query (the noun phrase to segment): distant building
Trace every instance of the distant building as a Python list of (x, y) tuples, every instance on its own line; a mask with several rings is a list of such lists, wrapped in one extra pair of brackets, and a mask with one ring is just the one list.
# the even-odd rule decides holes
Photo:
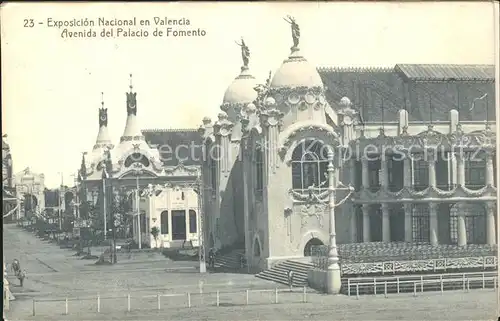
[(13, 178), (13, 168), (12, 157), (9, 144), (6, 141), (7, 135), (2, 136), (2, 193), (3, 219), (9, 221), (14, 220), (16, 217), (15, 208), (18, 202), (16, 198), (14, 185)]
[(17, 217), (18, 219), (23, 217), (28, 218), (34, 217), (45, 210), (45, 179), (44, 174), (34, 173), (29, 167), (15, 174), (13, 178), (16, 192), (16, 196), (20, 202), (18, 209)]
[[(194, 143), (201, 146), (201, 138), (196, 129), (176, 130), (141, 130), (138, 124), (136, 94), (130, 85), (130, 91), (126, 95), (127, 118), (123, 134), (118, 144), (112, 144), (107, 127), (108, 117), (104, 102), (99, 110), (99, 131), (92, 151), (83, 156), (82, 163), (79, 173), (81, 182), (80, 195), (85, 201), (89, 201), (98, 209), (99, 215), (107, 215), (106, 229), (112, 228), (114, 214), (133, 216), (132, 234), (137, 243), (141, 234), (141, 243), (149, 246), (168, 247), (182, 246), (187, 241), (198, 242), (198, 232), (192, 232), (199, 215), (197, 195), (194, 191), (201, 176), (201, 149), (196, 151), (197, 155), (192, 155), (187, 148), (177, 148), (177, 146), (189, 146)], [(113, 205), (118, 202), (119, 195), (127, 195), (129, 207), (128, 213), (114, 213)], [(152, 241), (151, 230), (155, 226), (160, 229), (159, 243)], [(137, 186), (139, 187), (141, 215), (139, 221), (136, 197)], [(106, 187), (106, 200), (104, 203), (103, 192)]]
[(336, 209), (336, 238), (339, 243), (408, 241), (436, 244), (494, 244), (496, 240), (496, 203), (494, 66), (472, 65), (397, 65), (392, 68), (316, 68), (310, 65), (295, 44), (290, 54), (265, 85), (258, 85), (245, 61), (240, 74), (226, 90), (217, 122), (204, 119), (202, 129), (206, 150), (213, 151), (204, 163), (204, 180), (208, 186), (203, 200), (206, 228), (206, 240), (209, 247), (245, 249), (249, 265), (266, 269), (279, 260), (309, 256), (312, 245), (329, 244), (328, 187), (327, 177), (328, 151), (334, 150), (337, 164), (335, 170), (337, 183), (354, 186), (356, 191), (348, 201)]

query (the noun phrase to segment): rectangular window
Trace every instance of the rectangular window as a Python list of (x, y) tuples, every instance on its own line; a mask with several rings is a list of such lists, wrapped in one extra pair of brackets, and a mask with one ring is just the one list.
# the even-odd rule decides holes
[(197, 218), (196, 211), (193, 210), (189, 210), (189, 232), (192, 233), (196, 233), (197, 231)]

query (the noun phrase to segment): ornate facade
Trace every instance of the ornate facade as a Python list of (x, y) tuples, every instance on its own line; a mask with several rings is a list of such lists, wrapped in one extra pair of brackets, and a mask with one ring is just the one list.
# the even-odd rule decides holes
[[(197, 200), (197, 194), (193, 193), (193, 186), (200, 176), (201, 168), (197, 155), (186, 154), (181, 156), (171, 154), (179, 146), (189, 146), (194, 143), (201, 143), (196, 130), (141, 130), (138, 123), (137, 112), (137, 94), (130, 85), (130, 91), (126, 93), (126, 102), (127, 118), (123, 134), (118, 144), (112, 144), (107, 128), (108, 114), (103, 102), (99, 112), (99, 130), (96, 142), (91, 152), (84, 153), (79, 173), (81, 185), (80, 191), (84, 201), (89, 201), (98, 209), (99, 215), (107, 216), (106, 229), (111, 229), (115, 214), (134, 216), (132, 231), (136, 242), (144, 240), (144, 244), (154, 247), (157, 242), (151, 242), (151, 229), (155, 226), (161, 230), (160, 240), (190, 240), (192, 233), (186, 232), (191, 220), (197, 219), (199, 211), (195, 209), (195, 218), (190, 214), (182, 215), (183, 222), (178, 221), (176, 213), (175, 220), (160, 214), (169, 207), (159, 200), (160, 195), (170, 195), (178, 192), (188, 198), (190, 209)], [(117, 201), (118, 195), (128, 195), (130, 212), (125, 213), (114, 213), (113, 203)], [(138, 216), (136, 196), (137, 189), (139, 193), (141, 212)], [(175, 243), (158, 242), (158, 246), (170, 246)], [(152, 188), (156, 191), (154, 193), (146, 192)], [(166, 224), (170, 229), (162, 228)]]
[(16, 206), (19, 206), (16, 196), (13, 177), (13, 168), (12, 157), (9, 144), (6, 141), (7, 135), (2, 136), (2, 187), (3, 195), (2, 199), (3, 211), (3, 216), (5, 220), (12, 220), (16, 218), (15, 211), (16, 213)]
[(17, 207), (17, 219), (24, 217), (29, 218), (39, 214), (45, 210), (45, 192), (44, 174), (40, 174), (32, 172), (29, 167), (24, 170), (14, 175), (14, 182), (16, 193), (16, 197), (18, 200), (20, 206)]
[[(244, 247), (249, 265), (266, 268), (279, 260), (308, 256), (312, 246), (329, 243), (328, 189), (327, 182), (328, 151), (335, 151), (335, 179), (338, 186), (352, 185), (356, 191), (348, 201), (335, 209), (336, 235), (338, 243), (407, 241), (413, 243), (446, 244), (496, 243), (495, 227), (496, 199), (494, 80), (492, 66), (421, 65), (398, 65), (394, 68), (380, 69), (316, 69), (308, 63), (300, 50), (296, 22), (290, 19), (294, 44), (288, 57), (264, 85), (258, 85), (249, 68), (249, 48), (242, 42), (243, 67), (240, 74), (226, 91), (217, 121), (213, 123), (206, 117), (200, 129), (209, 156), (204, 163), (206, 240), (210, 246), (218, 248)], [(336, 196), (342, 200), (341, 191)]]

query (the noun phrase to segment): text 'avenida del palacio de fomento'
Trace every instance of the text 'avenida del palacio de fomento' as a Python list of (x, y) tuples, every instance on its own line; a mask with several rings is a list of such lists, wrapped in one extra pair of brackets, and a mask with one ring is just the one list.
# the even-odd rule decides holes
[(127, 19), (107, 18), (101, 17), (93, 19), (85, 18), (66, 20), (58, 20), (51, 18), (47, 18), (47, 27), (53, 28), (57, 28), (61, 30), (61, 37), (66, 38), (79, 38), (92, 37), (115, 38), (144, 38), (152, 36), (157, 37), (206, 37), (207, 31), (203, 28), (193, 25), (190, 19), (183, 17), (174, 18), (164, 17), (139, 18), (133, 17)]

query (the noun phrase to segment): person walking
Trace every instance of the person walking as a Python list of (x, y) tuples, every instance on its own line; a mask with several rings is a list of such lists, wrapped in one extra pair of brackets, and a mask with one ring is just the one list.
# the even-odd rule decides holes
[(291, 292), (293, 286), (293, 282), (294, 272), (291, 270), (289, 270), (288, 273), (288, 281), (290, 289)]
[(20, 286), (23, 287), (24, 281), (24, 280), (26, 277), (26, 270), (21, 270), (23, 271), (19, 273), (18, 278), (20, 282)]

